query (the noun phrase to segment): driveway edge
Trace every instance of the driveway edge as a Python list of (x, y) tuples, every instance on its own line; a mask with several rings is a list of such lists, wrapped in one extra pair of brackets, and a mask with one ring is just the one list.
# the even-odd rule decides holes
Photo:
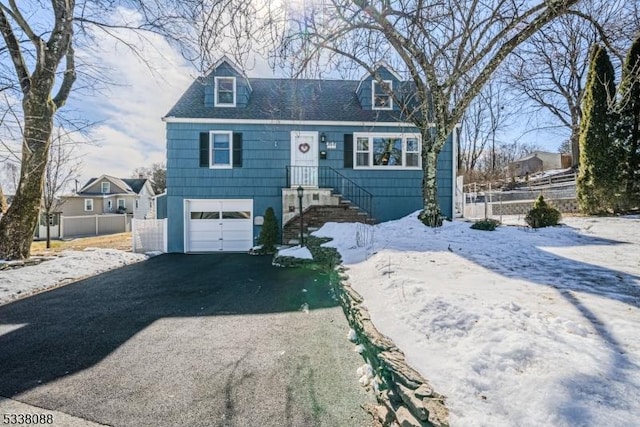
[(382, 334), (375, 328), (368, 311), (362, 304), (365, 299), (349, 285), (348, 269), (341, 264), (341, 258), (336, 248), (321, 246), (332, 239), (309, 236), (307, 245), (313, 256), (314, 261), (328, 269), (333, 275), (331, 282), (332, 287), (351, 328), (356, 332), (358, 343), (363, 347), (362, 356), (372, 367), (382, 383), (375, 395), (380, 405), (375, 415), (384, 426), (399, 425), (403, 427), (444, 427), (449, 425), (449, 412), (445, 403), (446, 397), (435, 392), (429, 382), (418, 372), (409, 366), (403, 353), (392, 340)]

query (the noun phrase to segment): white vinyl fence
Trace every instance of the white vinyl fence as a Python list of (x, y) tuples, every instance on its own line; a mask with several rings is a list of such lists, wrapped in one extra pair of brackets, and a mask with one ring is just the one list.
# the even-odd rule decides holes
[(60, 238), (67, 238), (84, 236), (112, 234), (126, 232), (130, 230), (131, 216), (124, 214), (106, 214), (102, 215), (80, 216), (61, 216), (60, 221)]
[(167, 219), (132, 219), (132, 251), (135, 252), (142, 253), (154, 251), (167, 252)]

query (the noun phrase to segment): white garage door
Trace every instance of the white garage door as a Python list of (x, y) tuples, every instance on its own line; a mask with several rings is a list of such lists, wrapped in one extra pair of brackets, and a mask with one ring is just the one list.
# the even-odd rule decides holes
[(185, 252), (248, 251), (253, 245), (253, 200), (212, 200), (185, 200), (185, 226)]

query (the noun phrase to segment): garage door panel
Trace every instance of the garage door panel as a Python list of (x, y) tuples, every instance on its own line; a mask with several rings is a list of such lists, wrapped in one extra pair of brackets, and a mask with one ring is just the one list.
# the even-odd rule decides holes
[(243, 251), (249, 250), (253, 245), (253, 200), (223, 200), (217, 199), (203, 200), (189, 200), (186, 204), (187, 232), (187, 252)]
[(212, 222), (204, 221), (191, 221), (190, 228), (190, 233), (199, 232), (203, 232), (215, 230), (222, 231), (222, 226), (219, 221)]

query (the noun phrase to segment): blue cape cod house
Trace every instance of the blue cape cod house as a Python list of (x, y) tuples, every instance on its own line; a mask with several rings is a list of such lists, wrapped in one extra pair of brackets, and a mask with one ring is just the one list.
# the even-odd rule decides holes
[[(195, 81), (163, 119), (167, 129), (167, 184), (168, 252), (187, 252), (245, 251), (251, 248), (259, 234), (265, 209), (272, 206), (278, 219), (283, 242), (287, 243), (299, 233), (300, 219), (298, 188), (302, 188), (303, 220), (305, 226), (317, 226), (330, 221), (350, 221), (369, 222), (396, 219), (422, 208), (422, 179), (420, 135), (412, 124), (403, 121), (401, 111), (381, 85), (397, 91), (408, 85), (382, 64), (377, 70), (384, 84), (368, 75), (360, 81), (248, 78), (226, 57), (215, 65), (208, 75)], [(438, 186), (440, 207), (446, 216), (452, 217), (455, 167), (452, 144), (450, 140), (440, 154), (438, 161)]]

